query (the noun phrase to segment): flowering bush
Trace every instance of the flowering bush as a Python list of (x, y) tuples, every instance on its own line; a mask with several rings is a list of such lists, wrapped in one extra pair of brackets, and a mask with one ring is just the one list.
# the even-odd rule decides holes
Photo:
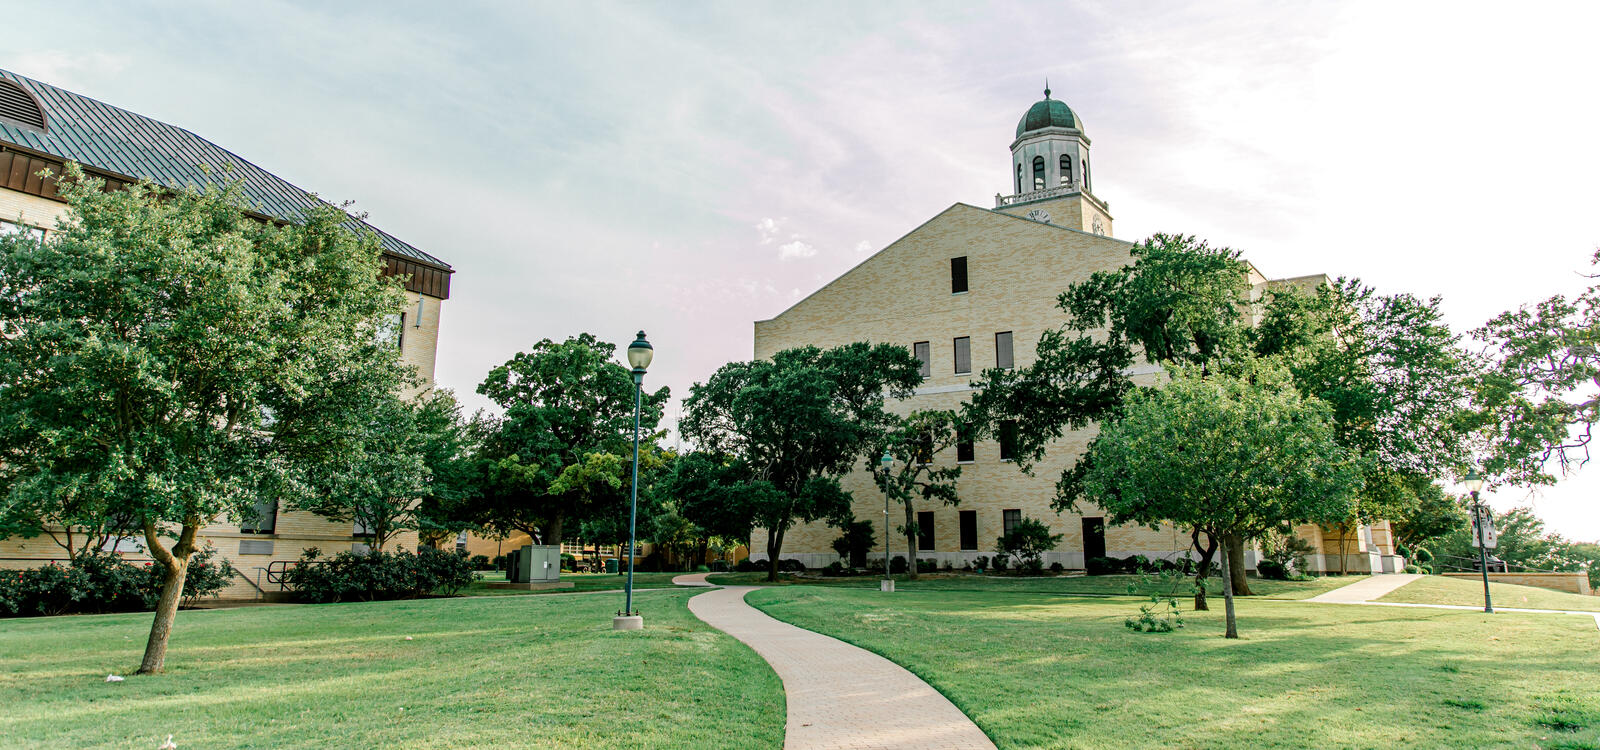
[[(51, 563), (41, 567), (17, 571), (0, 571), (0, 617), (137, 611), (153, 609), (159, 599), (162, 583), (161, 568), (149, 563), (134, 565), (115, 554), (98, 550), (89, 550), (78, 553), (67, 566)], [(217, 595), (234, 572), (226, 561), (212, 562), (216, 550), (208, 547), (192, 554), (183, 594), (183, 606), (192, 606), (199, 597)]]
[(316, 548), (307, 549), (285, 576), (285, 581), (300, 600), (315, 603), (407, 599), (433, 594), (454, 595), (473, 581), (472, 564), (464, 554), (443, 551), (425, 547), (414, 553), (405, 551), (385, 552), (375, 550), (362, 552), (342, 552), (327, 558)]

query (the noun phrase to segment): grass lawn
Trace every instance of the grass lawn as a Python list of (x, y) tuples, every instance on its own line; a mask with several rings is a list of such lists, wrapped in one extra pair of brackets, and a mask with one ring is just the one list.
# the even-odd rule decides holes
[[(559, 581), (574, 583), (572, 588), (531, 591), (490, 589), (487, 584), (493, 582), (505, 582), (505, 575), (494, 573), (471, 584), (462, 594), (468, 596), (489, 596), (566, 593), (608, 590), (622, 591), (626, 575), (595, 573), (578, 573), (562, 572)], [(672, 579), (685, 573), (635, 573), (634, 586), (636, 590), (647, 588), (670, 588)]]
[[(1136, 575), (1070, 576), (982, 576), (962, 574), (921, 574), (916, 581), (895, 575), (897, 591), (957, 591), (1026, 593), (1072, 595), (1128, 595), (1130, 585), (1134, 585), (1141, 595), (1171, 589), (1170, 582), (1164, 586), (1155, 576), (1146, 582)], [(1257, 596), (1278, 599), (1304, 599), (1363, 579), (1368, 576), (1328, 576), (1302, 581), (1277, 581), (1252, 578), (1249, 585)], [(873, 576), (830, 578), (801, 578), (781, 573), (779, 585), (816, 585), (877, 590), (880, 578)], [(719, 573), (708, 576), (708, 582), (723, 585), (768, 585), (764, 573)], [(1208, 579), (1208, 592), (1217, 597), (1223, 596), (1221, 578)], [(1181, 595), (1188, 596), (1187, 579), (1178, 590)]]
[(776, 617), (863, 646), (907, 667), (947, 695), (1003, 748), (1143, 748), (1600, 747), (1600, 636), (1590, 618), (1324, 605), (1245, 599), (1239, 603), (1242, 641), (1223, 640), (1221, 601), (1210, 612), (1184, 613), (1189, 627), (1170, 634), (1139, 634), (1124, 629), (1122, 619), (1137, 612), (1140, 599), (907, 590), (890, 595), (839, 587), (789, 586), (750, 592), (747, 600)]
[[(1408, 584), (1378, 600), (1384, 602), (1467, 605), (1481, 607), (1483, 603), (1483, 588), (1481, 579), (1448, 578), (1441, 576), (1429, 576)], [(1600, 597), (1582, 595), (1529, 586), (1490, 582), (1490, 595), (1495, 608), (1504, 607), (1590, 611), (1600, 611)]]
[(179, 613), (164, 675), (104, 683), (107, 672), (126, 674), (137, 666), (151, 621), (147, 614), (0, 620), (0, 747), (156, 747), (170, 733), (182, 748), (380, 747), (459, 748), (497, 747), (781, 748), (786, 704), (779, 679), (752, 650), (695, 619), (683, 605), (693, 591), (642, 592), (635, 600), (648, 625), (644, 632), (615, 633), (610, 623), (621, 602), (610, 596), (456, 598), (399, 602), (261, 607)]

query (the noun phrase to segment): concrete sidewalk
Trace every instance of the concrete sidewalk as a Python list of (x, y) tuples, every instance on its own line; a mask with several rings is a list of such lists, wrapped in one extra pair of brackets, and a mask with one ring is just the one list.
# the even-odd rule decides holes
[(1423, 577), (1419, 574), (1387, 574), (1371, 576), (1365, 579), (1321, 594), (1304, 600), (1309, 602), (1324, 603), (1361, 603), (1373, 601)]
[(785, 750), (901, 749), (906, 750), (991, 750), (995, 747), (986, 735), (944, 696), (905, 669), (877, 655), (839, 640), (775, 620), (744, 602), (745, 593), (758, 587), (727, 587), (690, 598), (689, 609), (702, 620), (749, 645), (769, 663), (783, 681), (787, 703)]

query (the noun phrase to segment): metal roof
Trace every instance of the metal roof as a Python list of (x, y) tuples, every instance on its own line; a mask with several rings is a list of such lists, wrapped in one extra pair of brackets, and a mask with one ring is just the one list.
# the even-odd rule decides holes
[[(147, 179), (171, 189), (196, 188), (237, 180), (249, 207), (260, 214), (286, 221), (296, 221), (318, 200), (310, 194), (192, 132), (1, 69), (0, 76), (19, 85), (36, 98), (44, 110), (46, 128), (43, 132), (0, 119), (0, 141), (61, 159), (78, 162), (88, 168), (136, 179)], [(449, 264), (368, 224), (352, 218), (351, 227), (363, 226), (375, 232), (384, 252), (449, 270)]]

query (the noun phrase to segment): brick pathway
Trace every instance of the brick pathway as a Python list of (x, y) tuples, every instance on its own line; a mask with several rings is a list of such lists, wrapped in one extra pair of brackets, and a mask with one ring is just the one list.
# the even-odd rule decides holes
[(946, 698), (917, 677), (888, 660), (842, 641), (777, 621), (744, 602), (745, 593), (757, 587), (727, 587), (690, 598), (689, 609), (702, 620), (748, 644), (770, 664), (783, 681), (787, 702), (785, 750), (826, 750), (864, 748), (890, 750), (993, 750), (994, 745), (978, 727)]

